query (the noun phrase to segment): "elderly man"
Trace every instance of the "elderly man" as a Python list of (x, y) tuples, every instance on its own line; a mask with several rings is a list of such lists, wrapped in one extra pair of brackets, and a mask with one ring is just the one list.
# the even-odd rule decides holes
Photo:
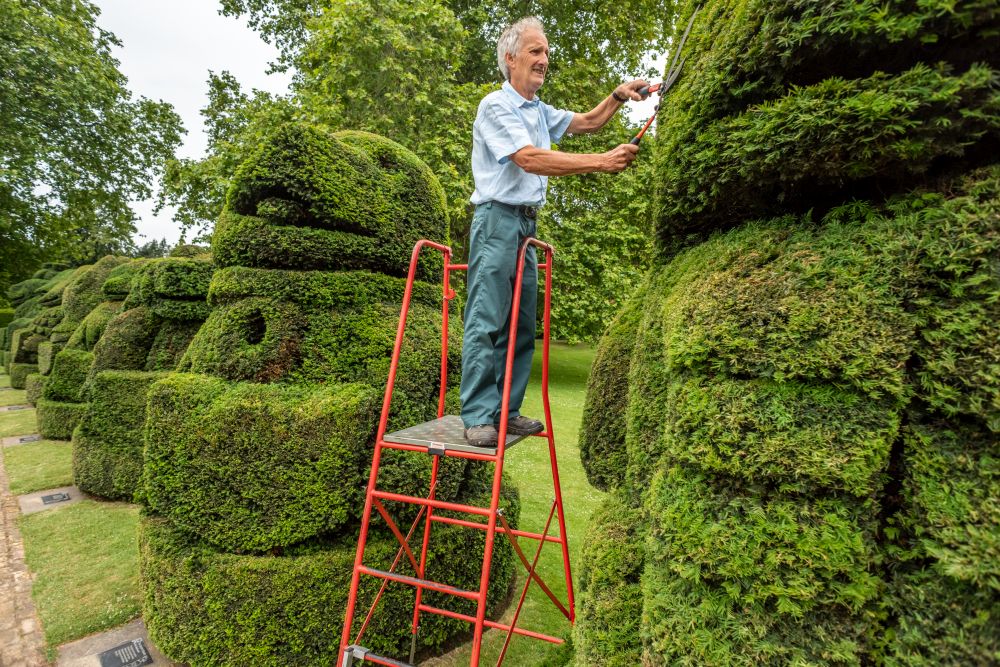
[[(570, 154), (549, 149), (566, 133), (590, 133), (601, 129), (627, 99), (642, 100), (639, 90), (648, 85), (643, 79), (620, 85), (590, 112), (580, 113), (557, 109), (540, 101), (536, 94), (547, 73), (549, 48), (540, 20), (528, 16), (509, 27), (501, 36), (497, 45), (498, 65), (506, 80), (501, 90), (488, 94), (481, 102), (474, 125), (472, 163), (475, 187), (471, 200), (476, 207), (471, 230), (461, 389), (462, 414), (467, 442), (484, 448), (497, 446), (513, 290), (518, 248), (525, 238), (535, 236), (537, 211), (545, 202), (548, 176), (601, 172), (618, 173), (635, 159), (638, 147), (627, 143), (601, 154)], [(543, 424), (519, 413), (527, 385), (534, 348), (537, 281), (537, 263), (534, 248), (529, 248), (525, 264), (509, 405), (508, 434), (527, 435), (543, 431)]]

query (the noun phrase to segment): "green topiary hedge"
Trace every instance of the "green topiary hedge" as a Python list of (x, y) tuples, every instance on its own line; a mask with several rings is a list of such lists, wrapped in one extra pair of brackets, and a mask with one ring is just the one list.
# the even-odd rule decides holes
[(67, 350), (60, 351), (56, 357), (50, 373), (47, 379), (44, 397), (50, 400), (79, 403), (84, 401), (83, 388), (91, 365), (93, 361), (93, 354), (82, 350)]
[(107, 498), (131, 500), (140, 488), (146, 401), (149, 386), (161, 376), (160, 372), (174, 370), (208, 312), (206, 296), (213, 267), (209, 257), (202, 253), (195, 257), (136, 260), (117, 265), (108, 272), (102, 288), (105, 301), (87, 315), (68, 344), (93, 351), (93, 361), (88, 370), (81, 397), (92, 401), (80, 428), (74, 435), (74, 476), (79, 487), (89, 493)]
[[(343, 270), (365, 268), (392, 275), (405, 275), (414, 243), (424, 237), (447, 243), (447, 222), (443, 190), (426, 165), (403, 147), (376, 135), (357, 132), (332, 133), (325, 129), (305, 124), (287, 124), (276, 129), (235, 173), (227, 198), (227, 207), (213, 241), (213, 255), (220, 266), (240, 265), (274, 268)], [(441, 267), (440, 256), (427, 259), (425, 271)]]
[(65, 347), (72, 349), (92, 351), (109, 323), (121, 310), (122, 301), (103, 301), (86, 315), (67, 342)]
[[(662, 106), (656, 180), (658, 262), (639, 295), (606, 333), (591, 380), (581, 440), (585, 466), (594, 482), (616, 489), (587, 542), (596, 565), (587, 571), (575, 639), (577, 665), (597, 664), (610, 636), (634, 664), (756, 665), (761, 664), (995, 664), (1000, 658), (999, 449), (1000, 413), (1000, 167), (1000, 63), (994, 43), (1000, 27), (997, 3), (831, 2), (708, 0), (688, 40), (684, 73)], [(682, 30), (695, 3), (682, 6), (677, 24)], [(642, 571), (622, 571), (621, 550)]]
[(141, 487), (143, 447), (143, 431), (146, 419), (147, 398), (150, 387), (166, 374), (162, 372), (128, 371), (103, 371), (92, 377), (90, 388), (90, 398), (79, 426), (73, 434), (73, 468), (74, 482), (83, 492), (106, 498), (132, 501), (137, 490)]
[[(191, 664), (282, 666), (292, 664), (335, 664), (356, 546), (356, 534), (351, 531), (334, 542), (312, 541), (266, 556), (243, 556), (215, 550), (161, 519), (145, 518), (140, 533), (140, 563), (144, 592), (143, 617), (153, 641), (167, 654)], [(469, 589), (477, 588), (485, 532), (435, 523), (429, 551), (427, 577)], [(364, 639), (365, 646), (384, 654), (407, 654), (410, 644), (414, 594), (408, 587), (389, 585)], [(434, 654), (449, 646), (456, 636), (468, 633), (469, 623), (423, 613), (417, 647), (421, 654)], [(490, 579), (503, 585), (491, 589), (487, 614), (494, 619), (505, 605), (516, 559), (505, 539), (496, 543)], [(389, 569), (399, 545), (393, 536), (372, 531), (365, 561), (375, 568)], [(424, 603), (473, 615), (474, 607), (469, 601), (425, 591)], [(376, 579), (365, 577), (359, 591), (359, 605), (368, 606), (380, 585)], [(508, 516), (519, 515), (518, 497), (507, 488), (502, 503)], [(404, 557), (397, 572), (412, 575), (413, 571)], [(474, 501), (488, 504), (488, 497), (478, 496)]]
[(629, 667), (642, 663), (642, 648), (634, 639), (639, 634), (643, 605), (643, 598), (640, 580), (646, 556), (642, 536), (643, 519), (641, 513), (615, 494), (609, 494), (600, 507), (592, 516), (579, 566), (579, 596), (574, 649), (579, 662), (594, 667)]
[(146, 503), (178, 527), (195, 534), (218, 548), (234, 552), (263, 551), (294, 544), (322, 533), (334, 531), (358, 516), (370, 431), (358, 426), (372, 424), (381, 398), (372, 388), (361, 385), (333, 385), (313, 390), (254, 384), (233, 384), (207, 376), (175, 374), (156, 385), (151, 392), (146, 426), (150, 444), (144, 456)]
[(37, 417), (39, 433), (46, 439), (70, 440), (76, 427), (80, 422), (86, 408), (86, 404), (56, 401), (41, 397), (37, 403)]
[(42, 396), (47, 378), (40, 373), (32, 373), (25, 378), (26, 402), (34, 406)]
[(40, 373), (47, 376), (51, 371), (54, 358), (59, 349), (50, 341), (45, 341), (38, 344), (37, 353), (38, 364)]
[(10, 380), (10, 386), (15, 389), (25, 389), (26, 385), (26, 378), (30, 375), (38, 372), (37, 364), (27, 363), (11, 363), (9, 368)]

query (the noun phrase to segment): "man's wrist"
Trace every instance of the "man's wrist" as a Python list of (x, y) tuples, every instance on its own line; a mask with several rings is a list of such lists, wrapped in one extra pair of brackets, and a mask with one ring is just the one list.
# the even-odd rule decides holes
[(617, 90), (614, 90), (611, 94), (611, 95), (614, 99), (620, 103), (625, 103), (628, 99), (627, 97), (621, 96), (618, 94)]

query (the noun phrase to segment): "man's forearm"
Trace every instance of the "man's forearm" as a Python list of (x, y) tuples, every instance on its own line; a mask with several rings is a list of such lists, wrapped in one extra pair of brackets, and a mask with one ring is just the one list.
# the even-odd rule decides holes
[(568, 153), (528, 146), (511, 155), (512, 160), (525, 171), (532, 174), (544, 176), (560, 176), (589, 173), (606, 170), (605, 154)]
[(575, 114), (567, 130), (571, 134), (592, 133), (602, 129), (623, 104), (610, 95), (588, 112)]

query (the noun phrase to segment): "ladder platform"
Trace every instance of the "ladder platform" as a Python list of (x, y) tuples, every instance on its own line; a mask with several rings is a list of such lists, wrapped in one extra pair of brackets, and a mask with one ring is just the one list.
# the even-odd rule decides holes
[[(470, 445), (464, 437), (464, 425), (460, 417), (456, 415), (447, 415), (440, 418), (410, 427), (385, 435), (383, 440), (389, 443), (406, 444), (427, 447), (429, 453), (455, 451), (492, 455), (497, 451), (497, 447), (478, 447)], [(506, 449), (530, 436), (508, 434), (506, 438)]]

